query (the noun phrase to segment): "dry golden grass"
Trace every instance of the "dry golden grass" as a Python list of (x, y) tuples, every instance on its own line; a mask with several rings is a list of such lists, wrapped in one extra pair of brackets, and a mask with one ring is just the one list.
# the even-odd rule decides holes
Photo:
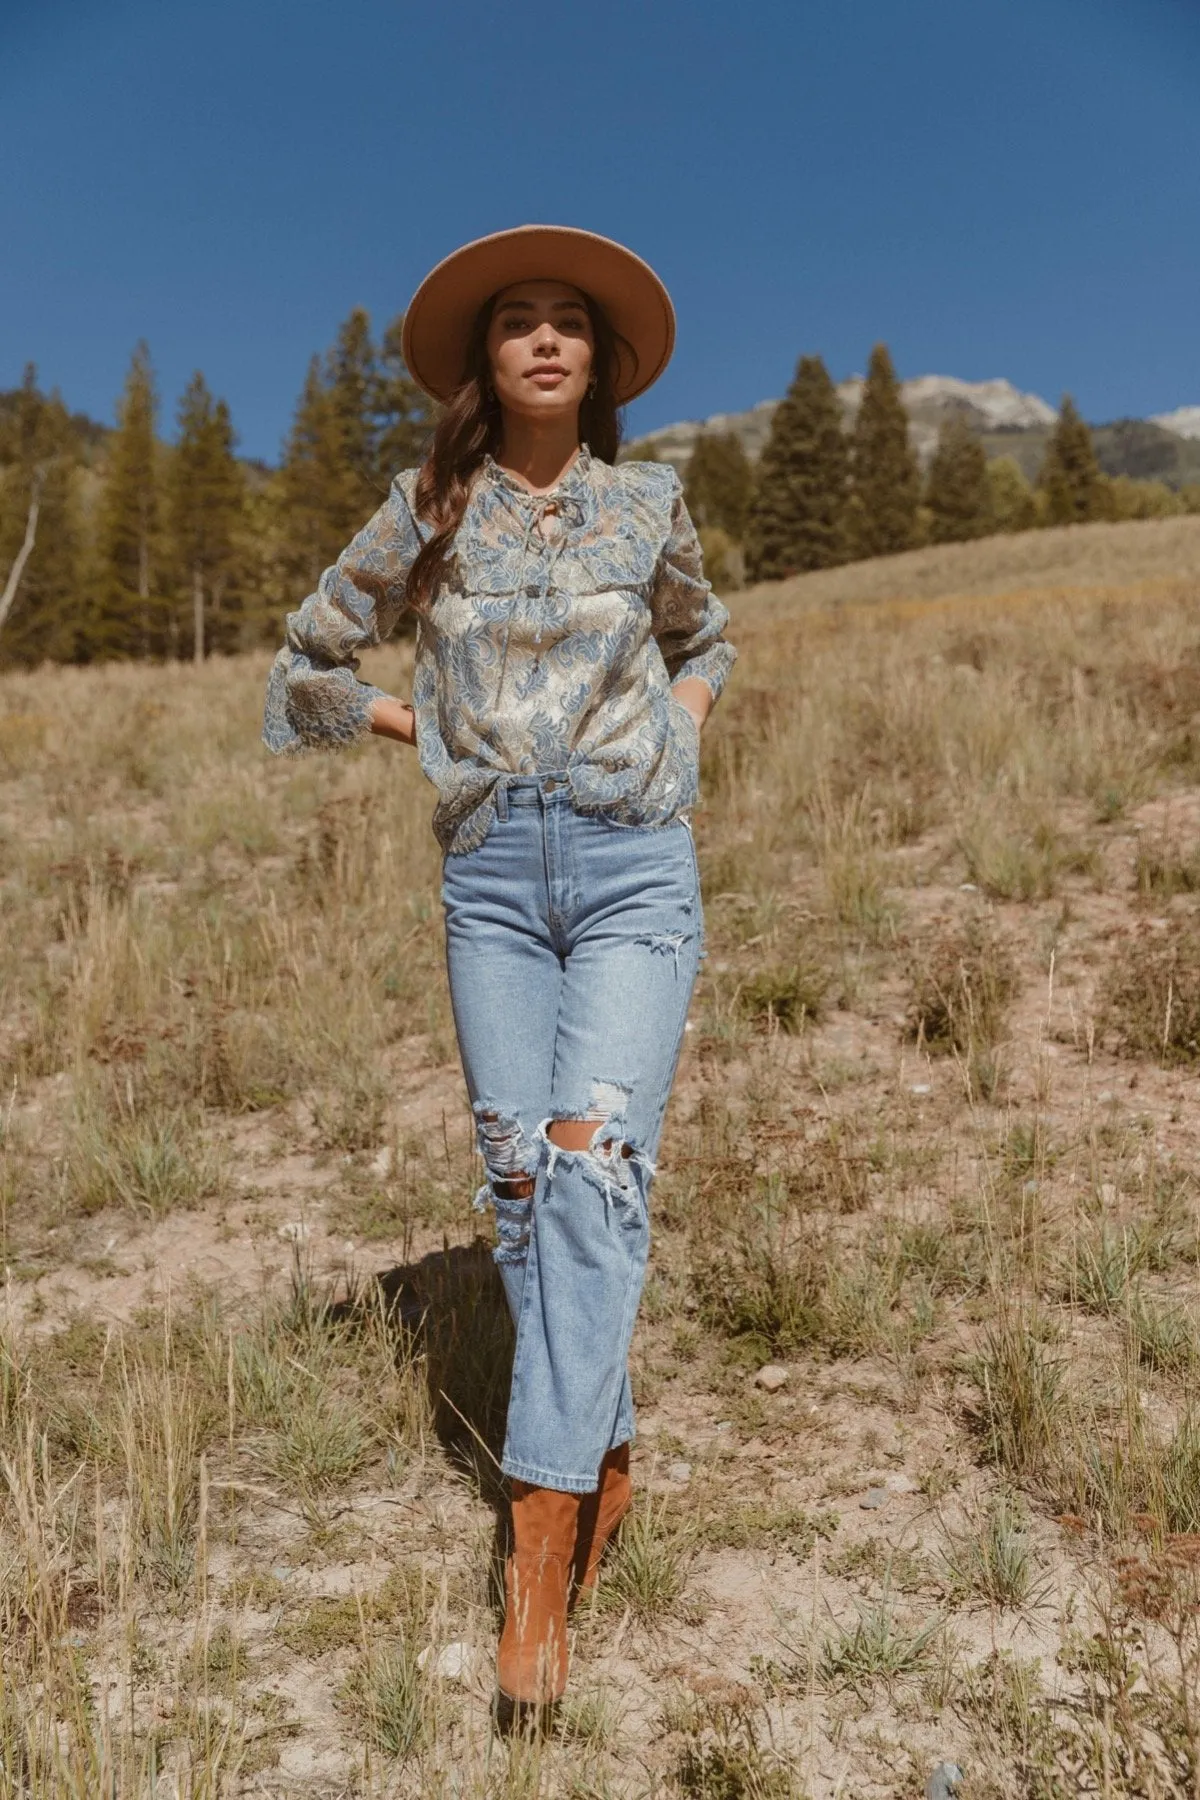
[(1061, 527), (952, 545), (934, 546), (749, 589), (747, 596), (784, 604), (831, 605), (1018, 595), (1030, 590), (1108, 588), (1191, 577), (1200, 556), (1200, 516), (1182, 516), (1172, 519)]
[[(704, 804), (697, 814), (709, 942), (660, 1163), (653, 1262), (635, 1348), (640, 1509), (576, 1634), (571, 1692), (557, 1734), (539, 1743), (498, 1744), (488, 1721), (509, 1328), (468, 1198), (479, 1176), (445, 994), (430, 793), (409, 752), (379, 743), (341, 758), (273, 763), (258, 746), (263, 657), (187, 669), (45, 670), (0, 681), (0, 1222), (7, 1278), (0, 1357), (0, 1792), (24, 1795), (722, 1796), (913, 1795), (939, 1760), (961, 1763), (971, 1796), (1195, 1796), (1200, 1780), (1200, 1422), (1191, 1400), (1200, 1359), (1196, 946), (1200, 922), (1200, 616), (1188, 568), (1200, 521), (1183, 519), (952, 546), (735, 597), (739, 668), (704, 738)], [(389, 646), (366, 672), (403, 691), (408, 651)], [(789, 1368), (777, 1394), (752, 1379), (768, 1359)]]

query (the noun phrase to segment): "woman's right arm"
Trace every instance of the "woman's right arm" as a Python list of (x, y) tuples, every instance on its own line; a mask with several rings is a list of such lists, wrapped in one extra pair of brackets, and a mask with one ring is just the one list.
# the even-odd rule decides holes
[(415, 744), (415, 711), (410, 703), (399, 701), (388, 696), (381, 696), (372, 703), (370, 711), (370, 728), (372, 732), (410, 745)]
[(412, 710), (379, 688), (357, 679), (358, 652), (387, 638), (404, 610), (406, 579), (422, 543), (409, 503), (413, 471), (406, 471), (394, 480), (387, 500), (320, 579), (316, 590), (286, 620), (285, 643), (275, 659), (268, 681), (262, 739), (274, 753), (293, 754), (307, 749), (347, 747), (375, 732), (412, 743)]

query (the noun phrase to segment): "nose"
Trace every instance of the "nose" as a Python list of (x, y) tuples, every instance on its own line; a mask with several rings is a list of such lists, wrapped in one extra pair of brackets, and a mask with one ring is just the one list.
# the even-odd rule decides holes
[(552, 324), (545, 320), (539, 327), (535, 337), (533, 348), (535, 353), (545, 356), (556, 355), (560, 346), (557, 334)]

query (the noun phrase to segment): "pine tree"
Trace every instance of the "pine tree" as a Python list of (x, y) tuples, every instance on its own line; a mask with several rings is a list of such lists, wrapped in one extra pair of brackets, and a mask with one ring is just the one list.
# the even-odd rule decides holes
[(701, 432), (696, 439), (687, 467), (685, 499), (689, 512), (698, 527), (723, 531), (736, 544), (744, 539), (753, 477), (750, 463), (740, 439), (732, 433)]
[(379, 396), (379, 372), (368, 312), (356, 307), (339, 329), (335, 343), (327, 355), (324, 376), (328, 399), (328, 419), (334, 435), (338, 477), (327, 491), (326, 504), (330, 530), (339, 534), (339, 543), (347, 542), (378, 507), (387, 488), (378, 470), (376, 412)]
[(1058, 420), (1049, 440), (1038, 483), (1044, 493), (1047, 523), (1052, 525), (1082, 522), (1103, 517), (1105, 513), (1105, 490), (1090, 431), (1078, 412), (1070, 396), (1064, 394)]
[(799, 360), (792, 384), (774, 413), (770, 435), (757, 468), (746, 528), (747, 569), (752, 580), (773, 579), (842, 562), (847, 556), (845, 529), (848, 452), (838, 397), (821, 357), (806, 356)]
[(345, 478), (339, 459), (340, 436), (319, 356), (312, 358), (280, 467), (278, 485), (281, 542), (280, 569), (289, 595), (314, 588), (320, 575), (350, 539), (345, 528)]
[(229, 410), (224, 400), (214, 401), (203, 375), (197, 371), (181, 399), (178, 416), (179, 435), (170, 468), (170, 518), (173, 558), (178, 582), (190, 611), (193, 660), (202, 663), (207, 646), (232, 647), (231, 618), (227, 607), (222, 629), (207, 629), (231, 598), (231, 582), (237, 570), (236, 535), (244, 500), (242, 472), (233, 452), (235, 440)]
[(1003, 532), (1018, 532), (1033, 528), (1037, 522), (1037, 511), (1031, 486), (1019, 464), (1013, 456), (995, 458), (987, 464), (987, 477), (990, 494), (990, 506), (996, 529)]
[(398, 315), (386, 328), (381, 345), (375, 405), (377, 438), (375, 456), (378, 477), (386, 485), (398, 471), (416, 466), (421, 460), (434, 423), (434, 410), (432, 404), (408, 373), (401, 351), (403, 315)]
[(135, 350), (120, 407), (118, 426), (110, 441), (100, 525), (100, 585), (90, 633), (96, 655), (107, 656), (162, 654), (169, 645), (168, 606), (158, 579), (159, 523), (159, 493), (155, 429), (157, 398), (148, 348), (143, 341)]
[(942, 423), (937, 447), (928, 472), (925, 500), (930, 516), (930, 534), (934, 543), (965, 541), (985, 535), (994, 528), (987, 472), (987, 458), (983, 446), (961, 414), (952, 414)]
[(32, 664), (41, 660), (72, 661), (83, 655), (78, 525), (75, 486), (79, 447), (69, 416), (58, 394), (44, 396), (38, 388), (36, 369), (28, 364), (10, 410), (0, 422), (0, 591), (4, 590), (23, 550), (31, 520), (31, 503), (37, 498), (31, 549), (25, 557), (4, 618), (0, 620), (0, 664)]
[(853, 434), (852, 459), (853, 494), (852, 527), (855, 554), (864, 557), (891, 554), (911, 547), (915, 536), (920, 488), (919, 466), (908, 441), (908, 425), (899, 385), (887, 347), (881, 343), (874, 346)]
[(320, 575), (380, 505), (396, 472), (419, 462), (432, 424), (432, 407), (407, 373), (400, 349), (402, 318), (391, 321), (378, 354), (372, 341), (369, 314), (356, 308), (340, 328), (334, 345), (325, 356), (312, 358), (274, 488), (282, 597), (293, 598), (298, 590), (311, 589)]

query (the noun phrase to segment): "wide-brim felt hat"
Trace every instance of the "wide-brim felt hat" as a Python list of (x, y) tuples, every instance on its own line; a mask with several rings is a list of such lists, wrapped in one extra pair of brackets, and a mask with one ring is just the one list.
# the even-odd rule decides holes
[(582, 289), (602, 308), (618, 337), (615, 397), (621, 405), (646, 391), (665, 369), (675, 342), (675, 314), (667, 288), (647, 263), (619, 242), (588, 231), (566, 226), (526, 225), (494, 233), (466, 244), (441, 261), (421, 282), (404, 316), (401, 351), (412, 378), (432, 397), (445, 401), (463, 380), (471, 328), (481, 306), (500, 289), (521, 280), (555, 279)]

